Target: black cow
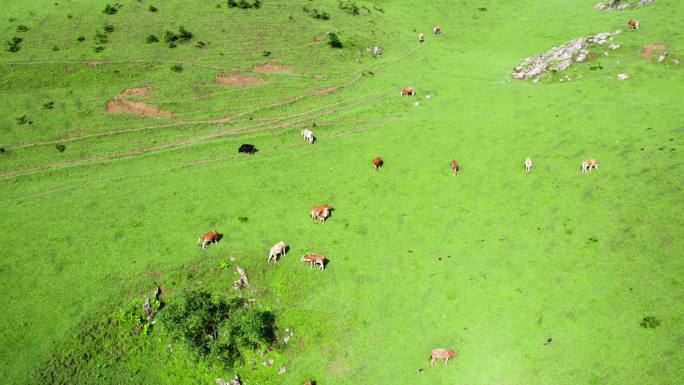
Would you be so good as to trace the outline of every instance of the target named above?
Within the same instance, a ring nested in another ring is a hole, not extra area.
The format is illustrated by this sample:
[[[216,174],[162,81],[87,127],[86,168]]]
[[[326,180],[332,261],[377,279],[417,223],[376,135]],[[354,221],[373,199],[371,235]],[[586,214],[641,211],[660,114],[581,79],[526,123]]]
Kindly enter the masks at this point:
[[[257,152],[257,150],[255,146],[251,144],[242,144],[239,149],[239,153],[253,154]]]

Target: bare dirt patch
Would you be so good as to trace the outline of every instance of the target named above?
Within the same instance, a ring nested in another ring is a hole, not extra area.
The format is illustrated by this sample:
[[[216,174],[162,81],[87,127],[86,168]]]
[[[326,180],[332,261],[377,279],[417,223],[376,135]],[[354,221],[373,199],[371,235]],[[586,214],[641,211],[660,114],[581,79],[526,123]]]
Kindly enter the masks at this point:
[[[667,45],[663,44],[649,44],[644,46],[644,50],[639,54],[642,56],[649,58],[652,56],[654,51],[662,51],[667,49]]]
[[[324,39],[324,37],[320,35],[315,35],[317,36],[314,36],[313,40],[317,42],[323,41]]]
[[[107,102],[106,109],[108,113],[131,113],[142,116],[155,117],[170,117],[172,113],[162,110],[156,106],[141,102],[125,100],[124,98],[130,96],[142,96],[151,90],[149,86],[136,88],[126,89],[121,93],[115,95],[113,99]]]
[[[234,75],[228,76],[217,76],[214,81],[219,85],[224,85],[241,86],[258,84],[264,82],[264,80],[258,77],[254,77]]]
[[[260,65],[255,65],[251,68],[254,72],[275,73],[292,73],[292,67],[288,65],[281,65],[270,63]]]
[[[92,61],[88,61],[85,63],[89,66],[98,66],[105,63],[102,61],[98,61],[90,60]]]
[[[323,95],[332,93],[336,92],[339,88],[338,86],[333,86],[335,87],[330,87],[317,89],[311,90],[309,93],[312,95]]]

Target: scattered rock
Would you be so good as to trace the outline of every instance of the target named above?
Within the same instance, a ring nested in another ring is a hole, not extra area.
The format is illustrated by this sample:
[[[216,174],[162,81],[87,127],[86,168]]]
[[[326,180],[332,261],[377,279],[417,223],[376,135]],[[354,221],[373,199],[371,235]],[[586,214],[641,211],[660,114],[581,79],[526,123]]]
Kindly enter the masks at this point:
[[[617,78],[620,80],[625,80],[629,78],[629,75],[625,73],[621,73],[617,75]]]
[[[619,48],[621,46],[618,44],[612,43],[614,44],[609,45],[609,48],[613,50],[615,50]]]
[[[605,2],[600,2],[595,5],[595,8],[600,10],[611,11],[615,10],[619,11],[627,9],[632,9],[644,7],[653,4],[657,2],[657,0],[640,0],[637,2],[630,2],[627,0],[609,0]]]
[[[674,58],[672,61],[672,63],[677,65],[680,64],[680,60],[678,58]]]
[[[267,360],[262,362],[262,365],[267,366],[267,367],[273,365],[274,361],[274,360],[275,359],[271,358]]]
[[[284,365],[280,366],[279,370],[279,374],[284,374],[286,371],[286,369]]]
[[[242,383],[239,377],[240,376],[236,374],[234,378],[231,380],[226,381],[220,378],[216,378],[215,381],[217,385],[242,385]]]

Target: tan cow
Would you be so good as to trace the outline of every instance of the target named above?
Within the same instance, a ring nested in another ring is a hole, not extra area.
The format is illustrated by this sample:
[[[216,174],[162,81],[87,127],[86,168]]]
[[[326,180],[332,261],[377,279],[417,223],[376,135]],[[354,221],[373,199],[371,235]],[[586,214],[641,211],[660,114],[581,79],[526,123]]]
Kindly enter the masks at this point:
[[[319,222],[325,222],[325,220],[329,217],[331,209],[332,209],[331,205],[327,204],[323,204],[325,205],[320,205],[314,206],[311,210],[311,216],[314,221],[319,220]]]
[[[639,29],[639,24],[641,23],[637,20],[629,20],[627,21],[628,29],[637,30]]]
[[[372,160],[372,164],[373,168],[377,171],[384,165],[384,161],[383,160],[379,155]]]
[[[450,163],[450,166],[452,171],[452,175],[456,176],[459,170],[459,166],[456,160],[454,159],[452,159]]]
[[[582,173],[586,173],[592,170],[592,169],[596,169],[600,166],[599,165],[596,160],[592,159],[590,159],[582,161],[581,165],[581,169]]]
[[[524,163],[526,174],[529,174],[531,170],[532,165],[532,161],[530,157],[527,157]]]
[[[438,359],[442,359],[444,360],[446,365],[448,366],[448,360],[455,357],[457,353],[455,351],[448,349],[442,348],[432,349],[430,360],[431,360],[431,367],[435,364]]]
[[[312,265],[310,266],[312,267],[317,264],[320,266],[320,270],[324,270],[326,258],[323,256],[319,254],[315,253],[308,253],[301,257],[301,262],[308,262]]]
[[[436,25],[433,30],[434,35],[438,35],[441,34],[441,29],[439,25]]]
[[[403,96],[412,96],[416,94],[415,88],[410,86],[405,86],[401,91],[400,95]]]
[[[286,247],[285,243],[282,241],[273,246],[270,250],[268,259],[268,263],[270,263],[272,259],[274,263],[277,263],[278,257],[284,255]]]
[[[211,231],[205,233],[200,236],[198,241],[198,245],[201,244],[203,249],[206,249],[206,246],[210,243],[215,243],[217,242],[219,237],[219,233],[215,230],[211,230]]]
[[[420,43],[424,42],[424,34],[421,32],[420,34],[419,32],[418,39]]]

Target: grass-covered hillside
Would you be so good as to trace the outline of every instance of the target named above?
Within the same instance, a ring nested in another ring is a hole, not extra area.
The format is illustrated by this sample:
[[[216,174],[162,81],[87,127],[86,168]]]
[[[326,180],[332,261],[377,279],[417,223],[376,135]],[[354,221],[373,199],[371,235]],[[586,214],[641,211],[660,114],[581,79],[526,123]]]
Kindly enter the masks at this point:
[[[165,1],[20,0],[3,4],[0,31],[0,351],[0,370],[7,384],[213,384],[239,374],[244,384],[353,384],[572,385],[678,384],[684,376],[684,207],[682,203],[684,135],[682,1],[661,0],[644,7],[610,11],[594,8],[598,0],[424,1],[392,0],[360,1],[311,0]],[[512,80],[512,69],[525,59],[577,38],[622,30],[606,45],[591,45],[586,60],[534,79]],[[458,357],[432,368],[428,359],[433,348],[455,349]],[[314,224],[309,215],[311,207],[325,202],[335,209],[324,224]],[[268,249],[282,239],[290,248],[277,264],[267,264]],[[199,235],[215,228],[223,237],[203,251],[196,243]],[[299,261],[309,251],[328,258],[324,272]],[[239,277],[236,266],[244,268],[250,284],[240,291],[230,287]],[[601,167],[584,175],[579,170],[583,159],[596,159]],[[311,146],[299,134],[308,127],[318,139]],[[243,143],[256,145],[255,155],[237,153]],[[148,320],[141,304],[150,297],[153,316]],[[452,177],[449,160],[457,158],[461,172]],[[629,19],[640,20],[639,31],[625,30]],[[399,96],[403,86],[414,86],[416,96]],[[375,173],[370,160],[382,157],[385,165]],[[527,176],[522,165],[528,155],[535,163]],[[151,291],[162,288],[157,302]],[[438,23],[443,34],[431,34]]]

